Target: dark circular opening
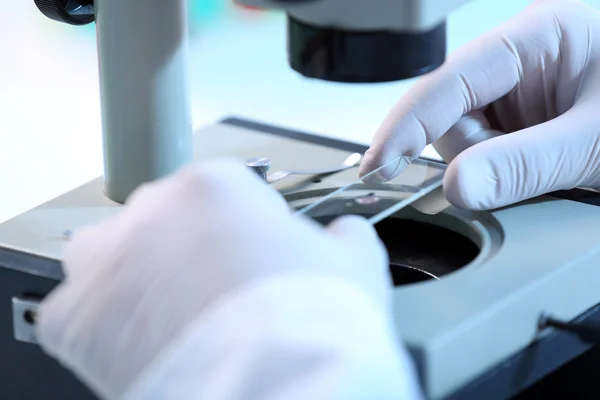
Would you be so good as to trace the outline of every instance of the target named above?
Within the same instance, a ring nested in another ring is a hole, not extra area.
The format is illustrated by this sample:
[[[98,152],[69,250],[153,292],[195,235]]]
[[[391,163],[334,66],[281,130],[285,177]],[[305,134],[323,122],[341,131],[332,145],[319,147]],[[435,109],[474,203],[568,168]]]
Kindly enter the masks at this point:
[[[375,227],[389,254],[391,274],[395,285],[398,286],[412,283],[416,274],[422,277],[421,281],[432,279],[439,279],[444,276],[460,269],[476,258],[480,250],[472,240],[454,231],[432,224],[413,220],[394,218],[389,218],[380,222]]]
[[[34,324],[36,319],[36,313],[30,310],[28,310],[24,312],[23,317],[25,321],[29,324],[33,325]]]
[[[400,286],[439,279],[462,268],[476,258],[480,251],[479,247],[470,239],[465,236],[451,230],[429,223],[407,219],[395,218],[388,218],[375,225],[377,232],[388,252],[390,264],[390,272],[395,286]],[[315,220],[324,225],[332,221],[335,217],[320,217]]]
[[[310,182],[315,183],[321,183],[322,181],[323,180],[319,178],[315,178]]]

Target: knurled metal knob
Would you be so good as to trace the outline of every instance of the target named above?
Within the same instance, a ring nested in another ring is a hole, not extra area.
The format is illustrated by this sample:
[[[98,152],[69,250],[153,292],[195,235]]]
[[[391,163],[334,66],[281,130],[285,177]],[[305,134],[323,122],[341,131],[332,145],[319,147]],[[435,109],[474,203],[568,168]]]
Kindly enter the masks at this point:
[[[262,157],[257,158],[253,158],[246,161],[246,166],[253,170],[257,174],[264,180],[267,181],[267,174],[271,167],[271,163],[269,159]]]
[[[39,10],[48,18],[71,25],[85,25],[95,21],[94,6],[93,0],[33,0]]]

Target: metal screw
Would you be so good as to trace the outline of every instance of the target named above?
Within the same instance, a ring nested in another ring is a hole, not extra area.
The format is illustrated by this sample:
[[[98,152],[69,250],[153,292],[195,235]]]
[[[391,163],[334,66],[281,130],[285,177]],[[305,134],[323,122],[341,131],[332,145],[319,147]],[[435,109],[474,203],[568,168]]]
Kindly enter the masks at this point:
[[[267,181],[267,173],[271,167],[271,163],[269,159],[263,157],[259,158],[253,158],[246,161],[246,166],[252,169],[256,173],[265,181]]]
[[[36,311],[28,310],[24,312],[23,317],[26,322],[33,325],[34,324],[36,323],[37,319],[37,313]]]

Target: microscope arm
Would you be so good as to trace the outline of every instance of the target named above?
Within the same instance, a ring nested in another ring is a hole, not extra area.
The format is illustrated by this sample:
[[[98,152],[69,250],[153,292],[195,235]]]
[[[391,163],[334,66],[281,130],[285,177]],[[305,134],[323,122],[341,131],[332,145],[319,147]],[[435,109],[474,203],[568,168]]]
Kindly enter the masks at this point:
[[[187,17],[185,0],[34,0],[41,12],[49,18],[74,25],[82,25],[96,21],[100,83],[104,161],[105,195],[115,202],[124,203],[127,198],[139,185],[167,175],[193,160],[192,123],[188,79]]]

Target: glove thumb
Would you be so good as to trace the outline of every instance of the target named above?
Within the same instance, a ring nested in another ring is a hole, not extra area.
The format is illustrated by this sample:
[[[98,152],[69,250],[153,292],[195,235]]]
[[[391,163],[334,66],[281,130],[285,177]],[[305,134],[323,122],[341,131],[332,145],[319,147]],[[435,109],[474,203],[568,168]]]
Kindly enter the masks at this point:
[[[388,306],[391,294],[392,282],[389,270],[389,257],[386,249],[373,226],[364,218],[357,216],[343,216],[333,221],[327,228],[328,233],[333,236],[335,240],[341,242],[347,249],[349,257],[353,261],[348,264],[356,266],[352,273],[358,285],[364,287],[377,304]],[[342,274],[350,272],[345,264]]]
[[[468,148],[486,140],[502,135],[502,133],[492,129],[483,111],[479,110],[468,113],[464,116],[442,136],[431,144],[446,163],[451,163],[458,155]]]
[[[355,248],[364,248],[373,249],[380,252],[383,246],[373,226],[364,218],[353,215],[349,215],[338,218],[327,226],[327,231],[335,237],[346,244]]]
[[[583,185],[593,177],[597,177],[595,146],[597,128],[584,122],[585,117],[574,115],[573,110],[548,122],[515,132],[496,137],[472,146],[457,156],[449,165],[444,180],[444,190],[447,199],[457,207],[474,210],[483,210],[501,207],[554,191],[568,189]],[[574,120],[579,122],[573,125]]]

